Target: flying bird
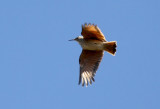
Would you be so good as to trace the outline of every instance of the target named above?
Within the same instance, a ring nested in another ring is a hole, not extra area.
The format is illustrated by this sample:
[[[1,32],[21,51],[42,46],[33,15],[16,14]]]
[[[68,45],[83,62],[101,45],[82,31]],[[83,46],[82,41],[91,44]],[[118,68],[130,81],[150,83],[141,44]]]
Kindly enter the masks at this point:
[[[101,61],[103,57],[104,51],[106,51],[112,55],[114,56],[116,52],[116,48],[117,46],[116,41],[112,41],[108,42],[105,38],[105,37],[101,31],[97,26],[98,25],[90,24],[90,23],[88,24],[84,23],[86,24],[82,25],[82,30],[81,35],[83,36],[79,36],[74,39],[68,41],[77,41],[83,49],[81,54],[79,58],[80,69],[79,82],[80,85],[82,81],[82,85],[83,87],[85,83],[87,88],[88,84],[90,84],[90,85],[95,81],[94,77]]]

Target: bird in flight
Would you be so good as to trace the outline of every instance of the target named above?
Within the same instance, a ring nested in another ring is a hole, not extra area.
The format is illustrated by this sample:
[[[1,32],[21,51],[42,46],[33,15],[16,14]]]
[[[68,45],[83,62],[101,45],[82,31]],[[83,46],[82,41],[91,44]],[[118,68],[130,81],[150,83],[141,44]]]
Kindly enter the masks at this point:
[[[80,69],[79,82],[80,85],[82,81],[82,85],[83,87],[85,83],[87,88],[89,82],[90,86],[95,80],[94,77],[101,61],[104,53],[104,51],[106,51],[112,55],[114,56],[115,55],[117,44],[116,46],[116,41],[112,41],[108,42],[105,38],[105,37],[101,31],[97,26],[98,25],[90,24],[90,23],[88,24],[84,23],[86,24],[82,25],[82,30],[81,35],[83,36],[79,36],[76,38],[68,41],[77,41],[83,49],[81,54],[79,58]]]

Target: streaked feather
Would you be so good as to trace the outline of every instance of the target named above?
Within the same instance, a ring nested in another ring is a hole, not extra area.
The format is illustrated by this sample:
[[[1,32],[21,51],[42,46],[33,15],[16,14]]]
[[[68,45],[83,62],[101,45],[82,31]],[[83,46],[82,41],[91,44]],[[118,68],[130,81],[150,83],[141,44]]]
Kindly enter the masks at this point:
[[[85,82],[86,86],[88,86],[88,81],[90,85],[91,83],[92,85],[92,80],[93,82],[95,81],[94,78],[95,74],[102,59],[103,55],[103,51],[97,51],[83,50],[80,57],[79,61],[80,65],[80,73],[79,83],[80,85],[82,79],[82,85],[83,87]]]

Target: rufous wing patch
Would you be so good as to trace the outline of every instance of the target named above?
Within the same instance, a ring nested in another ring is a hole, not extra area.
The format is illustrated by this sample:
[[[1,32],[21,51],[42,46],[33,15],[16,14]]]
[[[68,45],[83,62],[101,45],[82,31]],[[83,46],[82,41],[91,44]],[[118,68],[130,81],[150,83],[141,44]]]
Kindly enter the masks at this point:
[[[99,28],[98,29],[97,25],[91,24],[93,25],[89,24],[87,26],[86,22],[83,26],[82,24],[82,30],[81,35],[86,39],[96,39],[102,41],[106,41],[106,40],[103,34]]]

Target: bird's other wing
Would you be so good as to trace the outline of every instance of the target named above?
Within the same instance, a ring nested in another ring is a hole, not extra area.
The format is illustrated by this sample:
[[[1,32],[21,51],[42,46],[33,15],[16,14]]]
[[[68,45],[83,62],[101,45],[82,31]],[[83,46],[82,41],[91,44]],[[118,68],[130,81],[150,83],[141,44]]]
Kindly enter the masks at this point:
[[[92,84],[92,80],[94,83],[94,77],[101,61],[103,56],[103,51],[97,51],[83,50],[80,56],[79,60],[80,68],[79,83],[80,84],[82,80],[82,85],[83,87],[85,82],[86,86],[88,86],[88,83]]]
[[[102,41],[106,41],[106,40],[103,34],[99,28],[98,29],[97,25],[91,24],[93,25],[89,24],[87,26],[86,22],[83,26],[82,24],[82,30],[81,35],[86,39],[96,39]]]

